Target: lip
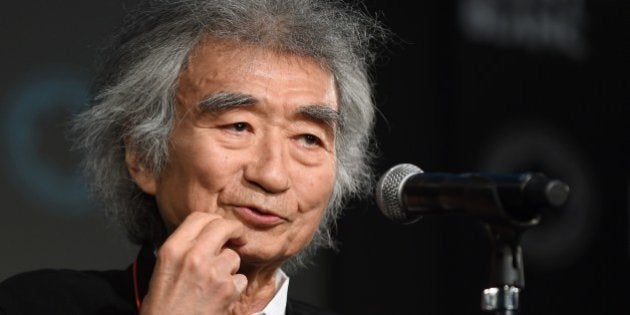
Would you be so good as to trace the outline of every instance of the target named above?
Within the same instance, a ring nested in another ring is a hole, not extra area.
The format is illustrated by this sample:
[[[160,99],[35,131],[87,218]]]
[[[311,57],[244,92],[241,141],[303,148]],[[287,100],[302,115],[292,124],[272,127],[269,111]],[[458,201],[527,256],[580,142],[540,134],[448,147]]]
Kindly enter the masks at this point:
[[[265,228],[269,228],[280,224],[287,221],[285,218],[267,210],[251,206],[237,206],[234,207],[236,215],[247,224],[256,227]]]

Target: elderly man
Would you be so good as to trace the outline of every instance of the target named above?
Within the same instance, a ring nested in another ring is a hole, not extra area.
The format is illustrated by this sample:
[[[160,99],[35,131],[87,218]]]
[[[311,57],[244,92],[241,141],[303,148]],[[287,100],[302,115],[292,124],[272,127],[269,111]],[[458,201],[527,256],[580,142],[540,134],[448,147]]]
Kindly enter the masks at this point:
[[[95,190],[112,215],[125,228],[131,240],[144,246],[136,259],[127,271],[38,271],[17,276],[0,285],[0,313],[15,314],[43,313],[78,314],[315,314],[315,307],[287,299],[288,278],[280,268],[300,266],[316,248],[332,244],[330,228],[347,198],[365,191],[369,182],[368,158],[369,137],[373,122],[373,107],[368,73],[373,39],[382,39],[383,30],[373,19],[339,2],[301,0],[256,0],[244,1],[162,0],[147,2],[131,15],[108,51],[90,108],[75,119],[78,146],[85,152],[85,167]]]

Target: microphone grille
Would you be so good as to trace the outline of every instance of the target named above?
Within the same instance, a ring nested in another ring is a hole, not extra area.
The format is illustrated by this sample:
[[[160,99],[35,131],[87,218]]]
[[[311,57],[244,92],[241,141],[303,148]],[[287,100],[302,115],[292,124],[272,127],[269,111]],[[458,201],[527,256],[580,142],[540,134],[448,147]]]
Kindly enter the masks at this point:
[[[415,174],[424,172],[420,168],[412,164],[405,163],[394,166],[384,173],[377,184],[376,197],[377,204],[381,212],[389,219],[397,222],[410,223],[410,219],[405,212],[402,201],[402,189],[407,178]],[[414,222],[417,218],[413,218]]]

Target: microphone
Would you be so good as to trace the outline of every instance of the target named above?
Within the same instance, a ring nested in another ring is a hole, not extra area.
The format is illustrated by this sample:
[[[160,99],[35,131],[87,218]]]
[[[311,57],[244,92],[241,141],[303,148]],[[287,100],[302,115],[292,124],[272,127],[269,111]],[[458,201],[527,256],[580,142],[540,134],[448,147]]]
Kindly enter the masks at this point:
[[[540,217],[541,209],[559,207],[566,202],[570,190],[568,185],[558,180],[552,179],[541,173],[532,172],[511,174],[473,173],[454,174],[448,173],[425,173],[418,167],[412,164],[399,164],[389,169],[379,180],[376,191],[376,199],[379,209],[387,218],[400,223],[414,223],[424,215],[457,213],[469,215],[492,222],[510,222],[514,224],[526,226],[537,224]]]

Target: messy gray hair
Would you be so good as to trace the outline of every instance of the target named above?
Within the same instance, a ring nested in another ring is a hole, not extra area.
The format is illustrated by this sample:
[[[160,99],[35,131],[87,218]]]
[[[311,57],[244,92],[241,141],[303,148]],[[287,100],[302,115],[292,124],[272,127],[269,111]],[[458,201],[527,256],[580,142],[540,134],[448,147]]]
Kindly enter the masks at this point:
[[[166,232],[158,211],[155,198],[142,192],[132,180],[125,165],[125,146],[134,150],[143,164],[157,177],[169,159],[168,140],[173,127],[175,99],[178,77],[185,66],[192,50],[207,36],[255,45],[261,47],[312,58],[334,75],[338,92],[341,121],[337,130],[336,147],[336,179],[332,196],[319,228],[308,247],[290,261],[295,265],[304,264],[305,258],[321,247],[335,247],[331,231],[346,201],[371,190],[370,154],[374,109],[369,68],[375,60],[374,43],[380,43],[386,33],[378,22],[356,7],[340,1],[295,0],[155,0],[145,2],[130,14],[105,53],[100,72],[95,81],[92,100],[87,109],[76,117],[73,126],[76,147],[84,152],[84,168],[90,180],[94,192],[108,209],[107,213],[124,227],[131,241],[140,244],[147,243],[160,244],[166,238]]]

